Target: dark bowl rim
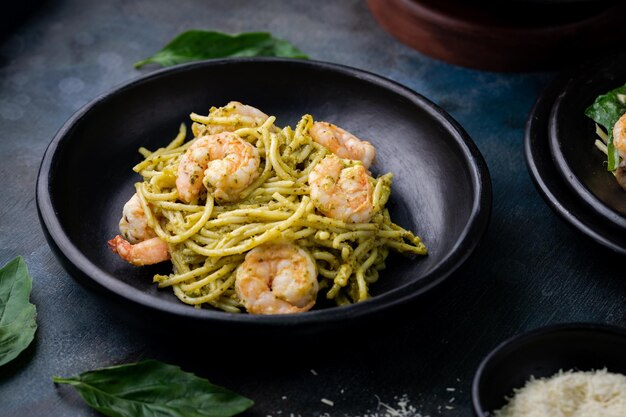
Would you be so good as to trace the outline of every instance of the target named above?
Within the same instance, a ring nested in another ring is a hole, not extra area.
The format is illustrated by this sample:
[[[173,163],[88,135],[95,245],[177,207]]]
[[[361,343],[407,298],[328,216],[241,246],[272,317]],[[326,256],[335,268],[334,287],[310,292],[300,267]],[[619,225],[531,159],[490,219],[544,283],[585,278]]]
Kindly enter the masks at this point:
[[[607,5],[606,9],[599,10],[595,13],[580,19],[552,24],[543,24],[539,26],[525,25],[513,25],[498,27],[497,30],[510,38],[521,37],[527,40],[540,41],[560,34],[564,31],[572,32],[578,30],[584,30],[612,13],[619,4],[619,0],[514,0],[511,4],[523,7],[565,7],[575,5],[589,5],[593,3]],[[481,21],[472,16],[468,17],[460,14],[450,14],[445,10],[441,10],[435,5],[412,0],[396,0],[409,13],[425,16],[431,21],[437,25],[453,32],[458,35],[462,35],[474,37],[478,34],[492,35],[494,28],[485,24]],[[482,2],[486,5],[490,2]]]
[[[479,386],[485,369],[495,357],[502,351],[517,344],[531,340],[535,340],[548,335],[561,332],[582,331],[601,333],[607,333],[626,338],[626,328],[611,324],[591,322],[571,322],[567,323],[561,323],[544,326],[514,335],[505,340],[489,351],[489,352],[481,361],[474,375],[472,382],[472,402],[475,415],[479,417],[490,417],[483,409],[479,391]]]
[[[331,323],[340,320],[347,320],[375,313],[387,308],[408,302],[440,283],[456,270],[472,253],[484,234],[490,219],[492,198],[491,180],[486,163],[478,148],[460,125],[440,107],[416,92],[396,82],[370,72],[343,65],[319,61],[263,57],[265,58],[233,58],[203,61],[184,64],[158,70],[113,87],[95,98],[71,116],[58,131],[45,151],[38,174],[36,190],[36,200],[41,225],[57,255],[74,267],[70,274],[81,273],[101,289],[118,296],[132,303],[168,314],[186,318],[220,322],[228,324],[259,324],[285,327],[298,325]],[[251,63],[275,64],[304,67],[356,78],[393,92],[409,100],[443,125],[450,133],[451,140],[457,146],[467,165],[475,193],[469,220],[452,249],[437,266],[417,282],[410,283],[365,301],[348,306],[315,310],[300,314],[268,316],[228,313],[206,309],[196,309],[183,304],[164,303],[151,295],[141,292],[91,263],[72,242],[65,232],[56,216],[49,191],[49,172],[56,153],[63,143],[66,134],[96,106],[114,96],[138,85],[201,67],[250,64]],[[427,285],[418,285],[423,279],[432,278]]]

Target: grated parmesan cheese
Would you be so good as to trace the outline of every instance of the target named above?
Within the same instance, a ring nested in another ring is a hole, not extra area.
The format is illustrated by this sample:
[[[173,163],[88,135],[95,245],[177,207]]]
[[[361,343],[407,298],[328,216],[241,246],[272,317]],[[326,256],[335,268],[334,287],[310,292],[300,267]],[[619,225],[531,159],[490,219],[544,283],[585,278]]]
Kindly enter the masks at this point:
[[[626,417],[626,375],[611,373],[604,370],[584,372],[562,371],[549,378],[535,379],[531,378],[522,389],[515,389],[515,394],[502,409],[495,411],[495,417]]]

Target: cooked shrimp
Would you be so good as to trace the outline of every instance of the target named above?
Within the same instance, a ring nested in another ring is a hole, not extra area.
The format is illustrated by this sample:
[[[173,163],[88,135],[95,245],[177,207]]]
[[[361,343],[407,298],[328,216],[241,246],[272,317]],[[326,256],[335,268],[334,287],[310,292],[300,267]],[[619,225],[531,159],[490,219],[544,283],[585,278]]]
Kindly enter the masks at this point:
[[[258,314],[282,314],[297,313],[308,311],[315,303],[318,290],[317,272],[315,263],[311,256],[304,250],[291,243],[262,245],[248,252],[243,263],[237,268],[235,285],[236,293],[249,313]]]
[[[252,106],[243,104],[241,102],[231,101],[225,106],[216,110],[213,115],[226,117],[234,115],[239,117],[243,123],[257,126],[261,125],[270,117],[260,110]]]
[[[239,200],[239,194],[259,176],[260,157],[256,148],[232,132],[225,132],[213,135],[203,136],[195,141],[181,158],[178,168],[178,176],[176,182],[179,198],[185,202],[191,202],[196,199],[204,183],[213,192],[215,199],[226,202],[233,202]]]
[[[615,147],[618,151],[620,155],[623,159],[626,159],[626,113],[621,116],[614,126],[613,131],[613,143]]]
[[[109,248],[123,259],[136,266],[150,265],[171,259],[167,243],[157,237],[142,241],[136,244],[132,244],[126,241],[122,236],[118,235],[108,241]]]
[[[362,164],[351,165],[348,161],[333,155],[328,155],[313,168],[309,176],[309,180],[311,198],[319,211],[330,217],[348,222],[367,222],[373,214],[373,190],[367,170]]]
[[[315,122],[309,132],[313,140],[327,148],[339,157],[355,160],[360,160],[366,168],[369,168],[376,156],[376,151],[373,145],[366,141],[362,141],[349,132],[335,125],[325,122]]]
[[[153,229],[148,226],[146,217],[138,196],[135,193],[124,206],[123,209],[123,214],[119,224],[119,229],[122,236],[131,243],[134,244],[157,236]]]
[[[626,190],[626,113],[620,117],[614,126],[613,131],[613,144],[622,159],[620,164],[615,171],[615,176],[618,183],[622,188]]]
[[[214,110],[209,113],[211,117],[227,118],[234,117],[238,123],[234,124],[216,124],[206,125],[195,123],[192,126],[192,131],[196,137],[208,134],[214,134],[236,130],[242,127],[255,127],[260,126],[270,117],[260,110],[252,106],[246,105],[236,101],[231,101],[225,106]]]
[[[147,218],[140,202],[138,195],[134,194],[124,206],[123,211],[123,215],[119,223],[119,229],[121,234],[108,241],[109,248],[123,259],[135,265],[147,265],[161,262],[170,259],[168,245],[158,237],[152,228],[148,226]]]

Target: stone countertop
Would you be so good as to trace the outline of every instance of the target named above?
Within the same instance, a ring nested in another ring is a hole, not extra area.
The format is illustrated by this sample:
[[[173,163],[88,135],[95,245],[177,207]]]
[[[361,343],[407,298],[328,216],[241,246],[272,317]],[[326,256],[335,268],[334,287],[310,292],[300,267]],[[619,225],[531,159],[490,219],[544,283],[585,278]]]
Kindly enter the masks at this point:
[[[363,1],[227,1],[110,0],[106,2],[46,1],[11,35],[0,42],[0,176],[3,185],[0,207],[0,266],[22,254],[34,279],[32,301],[37,305],[39,326],[34,343],[15,361],[0,368],[0,415],[5,416],[96,416],[70,387],[54,387],[52,375],[68,376],[96,368],[151,357],[173,363],[257,401],[245,416],[471,416],[470,386],[473,374],[484,355],[498,343],[519,332],[551,323],[589,321],[626,326],[626,285],[621,258],[592,243],[556,217],[535,190],[523,160],[523,130],[531,106],[554,74],[544,73],[501,74],[466,69],[435,61],[395,41],[377,25]],[[367,329],[342,337],[274,340],[264,349],[261,341],[203,335],[202,341],[163,338],[125,322],[99,297],[75,282],[64,270],[47,245],[37,217],[35,187],[38,167],[47,145],[63,123],[81,106],[117,85],[156,69],[134,70],[132,63],[154,53],[178,33],[193,28],[235,32],[263,30],[290,41],[314,58],[365,69],[402,83],[440,105],[463,125],[483,153],[491,173],[494,197],[491,224],[474,254],[444,285]],[[392,414],[385,406],[394,408],[401,414]]]

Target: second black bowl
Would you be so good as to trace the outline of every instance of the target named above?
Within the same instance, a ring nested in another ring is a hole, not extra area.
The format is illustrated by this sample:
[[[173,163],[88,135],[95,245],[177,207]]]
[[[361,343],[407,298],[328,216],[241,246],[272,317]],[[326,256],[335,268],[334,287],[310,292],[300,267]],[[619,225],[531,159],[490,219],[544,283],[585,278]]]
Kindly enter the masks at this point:
[[[626,54],[622,53],[601,61],[589,61],[563,77],[564,84],[552,107],[549,124],[550,150],[555,166],[565,183],[583,204],[622,233],[626,230],[626,191],[619,186],[614,176],[607,169],[606,164],[607,156],[595,147],[594,142],[598,137],[595,133],[594,122],[585,115],[585,110],[594,102],[597,97],[626,83]]]
[[[598,324],[563,324],[537,329],[515,337],[496,347],[481,363],[474,378],[472,390],[472,397],[475,414],[479,417],[487,417],[490,413],[503,407],[506,403],[506,397],[511,397],[515,389],[522,388],[532,375],[536,378],[550,377],[561,370],[589,371],[606,368],[610,372],[626,374],[626,330],[618,327]]]

